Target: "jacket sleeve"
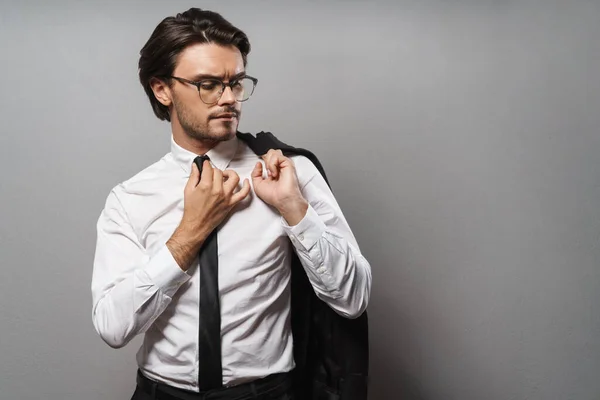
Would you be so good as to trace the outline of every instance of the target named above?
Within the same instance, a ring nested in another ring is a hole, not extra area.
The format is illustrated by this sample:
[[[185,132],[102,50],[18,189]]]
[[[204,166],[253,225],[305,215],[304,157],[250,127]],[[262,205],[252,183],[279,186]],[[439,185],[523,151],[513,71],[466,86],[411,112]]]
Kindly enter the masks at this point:
[[[145,331],[165,309],[180,286],[191,278],[178,266],[165,244],[155,254],[149,254],[140,242],[114,189],[109,195],[97,223],[97,241],[94,261],[91,287],[93,306],[92,316],[95,329],[106,343],[115,348],[123,347],[136,335]]]
[[[311,162],[303,157],[294,158],[297,170],[301,168],[311,171],[309,179],[304,182],[300,181],[302,193],[309,205],[306,215],[296,226],[289,226],[282,217],[282,223],[304,268],[317,296],[326,303],[339,314],[348,318],[357,318],[366,309],[369,302],[372,276],[370,264],[362,254],[355,238],[334,196],[326,182]]]

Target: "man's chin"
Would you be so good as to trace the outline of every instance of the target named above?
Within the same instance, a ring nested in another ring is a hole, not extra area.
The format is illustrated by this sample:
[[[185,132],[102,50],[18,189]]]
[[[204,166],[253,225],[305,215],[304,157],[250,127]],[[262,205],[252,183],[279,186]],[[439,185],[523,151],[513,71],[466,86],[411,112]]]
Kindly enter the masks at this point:
[[[219,136],[217,140],[224,141],[230,140],[234,138],[236,134],[236,130],[232,130],[234,131],[227,131],[215,136]]]
[[[215,131],[207,133],[199,133],[195,132],[191,135],[188,131],[188,137],[204,142],[220,142],[227,141],[233,139],[236,135],[236,131],[232,131],[214,132]]]
[[[211,136],[216,137],[223,138],[219,140],[228,140],[233,138],[237,131],[238,122],[234,119],[234,121],[226,122],[221,121],[217,120],[212,120],[213,123],[209,130],[211,132]]]

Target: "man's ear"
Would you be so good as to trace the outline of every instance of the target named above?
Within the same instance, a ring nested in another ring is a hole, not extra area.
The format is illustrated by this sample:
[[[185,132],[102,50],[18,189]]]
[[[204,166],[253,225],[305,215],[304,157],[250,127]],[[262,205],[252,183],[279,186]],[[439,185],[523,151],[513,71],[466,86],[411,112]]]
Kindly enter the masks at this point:
[[[154,77],[150,79],[150,85],[153,92],[158,101],[166,107],[170,107],[172,103],[172,97],[171,88],[167,84],[167,83],[157,78]]]

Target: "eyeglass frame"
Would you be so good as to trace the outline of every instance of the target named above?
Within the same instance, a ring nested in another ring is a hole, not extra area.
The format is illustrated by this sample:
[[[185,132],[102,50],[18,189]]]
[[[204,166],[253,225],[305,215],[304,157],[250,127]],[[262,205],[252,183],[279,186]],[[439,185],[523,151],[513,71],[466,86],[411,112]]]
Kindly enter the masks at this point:
[[[175,79],[181,83],[185,83],[190,84],[197,87],[200,99],[204,103],[208,105],[213,105],[219,102],[227,86],[233,91],[232,85],[239,82],[241,80],[247,78],[253,82],[253,86],[252,91],[248,97],[244,100],[240,100],[236,99],[237,102],[244,102],[248,100],[253,94],[258,82],[258,79],[248,75],[244,75],[233,80],[226,84],[223,81],[216,78],[208,78],[202,79],[198,81],[194,81],[179,77],[173,76],[166,76],[166,78]],[[207,81],[220,82],[222,87],[220,94],[216,101],[209,103],[203,100],[200,94],[200,87],[202,83]]]

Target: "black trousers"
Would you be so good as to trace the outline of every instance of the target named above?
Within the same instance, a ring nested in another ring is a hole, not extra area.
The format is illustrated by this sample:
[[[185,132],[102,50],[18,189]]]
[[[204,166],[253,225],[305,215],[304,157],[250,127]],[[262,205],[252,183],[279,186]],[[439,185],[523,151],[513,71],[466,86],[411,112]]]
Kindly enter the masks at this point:
[[[274,374],[267,377],[250,382],[231,387],[225,387],[201,393],[189,391],[177,388],[148,379],[138,371],[137,382],[136,389],[131,400],[295,400],[292,391],[292,378],[290,373]]]

